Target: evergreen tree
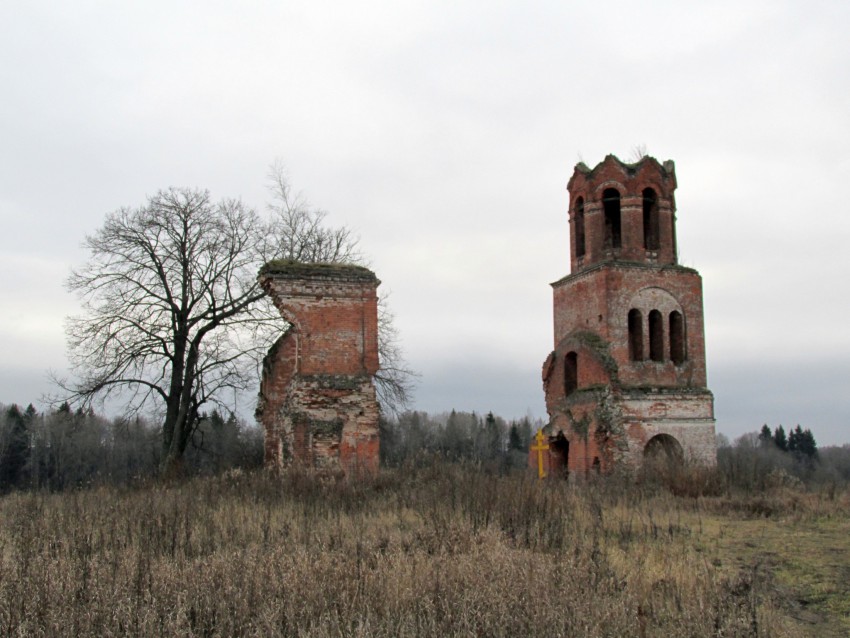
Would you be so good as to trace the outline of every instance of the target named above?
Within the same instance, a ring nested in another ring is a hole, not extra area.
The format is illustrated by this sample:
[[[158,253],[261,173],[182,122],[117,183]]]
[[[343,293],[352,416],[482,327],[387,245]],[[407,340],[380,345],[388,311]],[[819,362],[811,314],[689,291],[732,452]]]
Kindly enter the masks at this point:
[[[799,450],[802,434],[802,429],[799,424],[794,428],[789,431],[788,442],[787,450],[792,453],[797,453]]]
[[[806,428],[802,433],[798,441],[798,448],[800,452],[809,458],[814,459],[818,458],[818,453],[816,441],[810,429]]]
[[[27,427],[27,419],[20,411],[17,405],[13,404],[6,412],[7,430],[7,440],[0,456],[0,489],[6,489],[22,485],[24,480],[24,471],[29,457],[30,447],[29,433]]]
[[[764,448],[769,446],[769,444],[774,444],[774,438],[768,425],[764,424],[761,430],[758,438],[759,438],[760,445]]]
[[[808,428],[803,430],[799,424],[790,432],[788,449],[793,453],[797,459],[815,460],[818,456],[817,446],[813,434]]]
[[[784,451],[788,451],[789,447],[787,438],[783,426],[780,424],[774,431],[773,439],[775,444],[780,450]]]
[[[508,446],[510,450],[522,450],[522,441],[520,432],[518,424],[515,422],[511,424],[509,431]]]

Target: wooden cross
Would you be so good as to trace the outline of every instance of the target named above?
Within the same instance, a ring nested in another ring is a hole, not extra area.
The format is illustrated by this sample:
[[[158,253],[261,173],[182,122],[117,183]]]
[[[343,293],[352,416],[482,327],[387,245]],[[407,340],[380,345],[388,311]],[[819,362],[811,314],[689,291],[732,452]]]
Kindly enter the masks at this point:
[[[538,431],[535,438],[536,438],[537,443],[531,447],[531,450],[537,452],[538,468],[538,476],[540,480],[546,476],[543,466],[543,452],[549,450],[549,445],[544,443],[544,437],[541,427]]]

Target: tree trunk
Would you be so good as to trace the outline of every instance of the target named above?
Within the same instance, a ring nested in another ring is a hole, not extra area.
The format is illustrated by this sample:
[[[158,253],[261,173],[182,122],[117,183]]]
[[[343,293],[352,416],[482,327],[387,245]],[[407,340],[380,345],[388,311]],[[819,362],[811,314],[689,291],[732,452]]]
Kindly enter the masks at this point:
[[[192,406],[195,380],[195,370],[198,358],[198,346],[194,342],[189,349],[185,367],[180,370],[183,374],[177,384],[173,383],[172,388],[179,383],[179,391],[176,395],[176,400],[170,402],[169,411],[163,426],[164,444],[164,451],[161,469],[161,476],[166,479],[175,479],[181,475],[183,467],[183,456],[189,440],[194,422],[197,416],[197,409]],[[176,413],[171,417],[172,405],[176,405]],[[201,338],[195,337],[198,342]]]

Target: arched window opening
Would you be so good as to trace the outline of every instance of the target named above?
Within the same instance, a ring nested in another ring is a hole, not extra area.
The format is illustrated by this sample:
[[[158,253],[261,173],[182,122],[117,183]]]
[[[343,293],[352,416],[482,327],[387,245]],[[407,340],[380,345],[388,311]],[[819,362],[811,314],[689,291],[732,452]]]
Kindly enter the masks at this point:
[[[585,234],[584,211],[584,203],[583,198],[579,197],[575,206],[574,220],[576,251],[576,257],[582,257],[585,255]]]
[[[658,250],[660,247],[660,236],[658,206],[657,197],[655,191],[651,188],[647,188],[643,190],[643,218],[644,246],[646,250]]]
[[[629,355],[632,361],[642,361],[644,358],[643,343],[643,330],[642,315],[640,311],[636,309],[631,309],[628,314]]]
[[[649,339],[650,337],[649,351],[650,357],[653,361],[660,362],[664,360],[663,335],[663,319],[661,313],[657,310],[652,310],[649,314],[648,318],[649,322]]]
[[[607,249],[617,249],[621,247],[621,227],[620,194],[616,189],[610,188],[603,191],[603,201],[605,225],[605,242],[604,247]]]
[[[685,352],[684,318],[680,312],[676,311],[672,311],[669,316],[670,354],[671,361],[678,365],[684,362],[686,357]]]
[[[564,373],[564,385],[565,395],[569,395],[577,389],[578,385],[577,352],[570,352],[565,356]]]

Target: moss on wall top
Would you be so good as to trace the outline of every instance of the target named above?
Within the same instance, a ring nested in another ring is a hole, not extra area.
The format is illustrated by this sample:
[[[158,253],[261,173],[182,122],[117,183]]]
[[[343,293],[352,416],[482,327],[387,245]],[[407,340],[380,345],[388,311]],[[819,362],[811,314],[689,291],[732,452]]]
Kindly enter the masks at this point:
[[[308,263],[289,260],[273,260],[260,267],[259,276],[267,276],[287,278],[328,278],[370,282],[378,282],[377,277],[373,272],[365,267],[351,264],[331,263]]]
[[[675,176],[675,164],[673,160],[667,160],[662,163],[655,158],[646,154],[642,154],[638,160],[634,162],[627,162],[622,160],[614,154],[608,154],[604,159],[591,169],[582,161],[575,165],[574,172],[579,172],[586,175],[590,175],[607,164],[612,163],[618,165],[625,170],[634,173],[641,169],[644,163],[648,163],[655,166],[660,172],[663,178],[670,176]]]

